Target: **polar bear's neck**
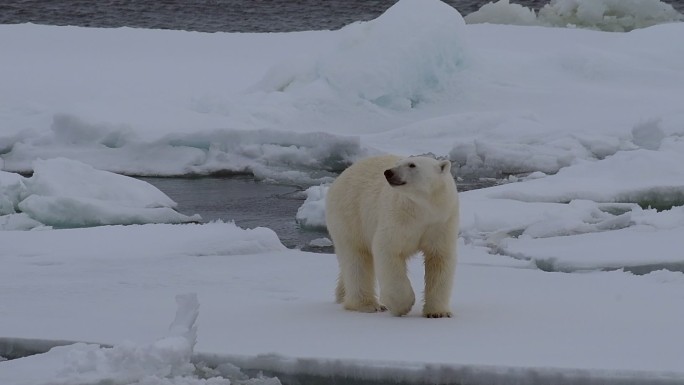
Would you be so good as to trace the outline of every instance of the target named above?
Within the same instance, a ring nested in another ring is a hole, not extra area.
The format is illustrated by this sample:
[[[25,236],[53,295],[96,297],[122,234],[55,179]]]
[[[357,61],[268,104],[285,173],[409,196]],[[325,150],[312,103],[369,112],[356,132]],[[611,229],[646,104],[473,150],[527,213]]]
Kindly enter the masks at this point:
[[[458,199],[455,184],[447,184],[443,185],[438,189],[429,194],[423,195],[411,195],[394,191],[398,211],[403,214],[401,219],[408,221],[418,221],[426,223],[433,223],[444,222],[455,214],[458,215]]]

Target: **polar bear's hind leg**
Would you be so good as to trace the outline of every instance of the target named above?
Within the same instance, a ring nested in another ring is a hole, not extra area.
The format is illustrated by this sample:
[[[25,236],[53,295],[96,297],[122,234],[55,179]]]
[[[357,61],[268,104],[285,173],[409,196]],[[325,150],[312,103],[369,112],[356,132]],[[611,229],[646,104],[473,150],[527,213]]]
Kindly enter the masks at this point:
[[[340,267],[340,276],[336,290],[336,299],[338,303],[343,303],[345,309],[354,311],[365,312],[376,312],[386,310],[384,306],[380,305],[377,300],[375,288],[375,278],[372,255],[366,252],[353,251],[343,247],[336,247],[336,252]]]

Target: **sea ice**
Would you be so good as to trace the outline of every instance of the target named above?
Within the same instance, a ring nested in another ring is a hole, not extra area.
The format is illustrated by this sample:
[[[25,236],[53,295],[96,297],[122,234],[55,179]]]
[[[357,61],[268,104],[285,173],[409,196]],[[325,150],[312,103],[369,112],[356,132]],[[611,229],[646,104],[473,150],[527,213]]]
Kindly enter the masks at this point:
[[[149,183],[129,177],[95,169],[91,166],[73,160],[62,158],[35,161],[33,176],[26,178],[14,173],[0,172],[0,228],[7,230],[26,230],[44,225],[62,228],[123,224],[166,223],[184,223],[202,220],[198,215],[188,216],[179,213],[174,210],[176,203],[163,193]]]
[[[526,25],[538,25],[537,16],[534,10],[523,6],[519,4],[511,3],[507,0],[499,0],[495,2],[490,2],[481,6],[479,10],[469,14],[464,17],[465,21],[470,24],[488,23],[495,24]]]
[[[663,24],[623,34],[570,29],[492,25],[465,25],[458,11],[438,1],[403,0],[375,20],[353,24],[339,30],[280,34],[212,34],[132,29],[98,29],[28,25],[0,25],[0,46],[8,73],[17,75],[7,79],[0,93],[2,128],[0,136],[0,156],[5,171],[31,172],[33,160],[63,157],[78,160],[100,169],[131,175],[165,176],[249,173],[261,179],[307,186],[328,182],[351,162],[366,155],[389,152],[405,155],[430,152],[449,156],[463,175],[492,176],[540,171],[551,174],[580,160],[595,160],[639,146],[651,147],[676,137],[684,117],[677,100],[684,83],[680,64],[684,57],[677,43],[684,23]],[[661,8],[658,2],[617,2],[607,0],[593,3],[608,10],[633,7],[632,13]],[[579,8],[591,2],[555,1],[548,7]],[[662,135],[639,128],[646,122],[658,122]],[[497,8],[517,7],[503,2]]]
[[[149,344],[140,344],[127,341],[111,347],[102,347],[96,344],[77,343],[72,345],[58,346],[45,353],[8,361],[0,367],[0,382],[9,385],[71,385],[103,383],[115,385],[228,385],[232,384],[267,385],[276,385],[281,383],[276,378],[240,379],[245,376],[238,371],[238,378],[225,378],[218,376],[203,379],[196,376],[196,367],[191,360],[197,336],[197,328],[196,321],[199,314],[199,302],[195,293],[176,296],[177,312],[167,336]]]
[[[523,25],[538,25],[560,27],[587,28],[607,31],[622,32],[664,23],[683,21],[684,16],[667,3],[659,0],[552,0],[541,8],[538,13],[531,9],[505,0],[500,0],[483,5],[479,10],[465,16],[466,23],[481,23]]]
[[[322,185],[320,186],[314,186],[310,187],[305,191],[306,195],[306,199],[297,211],[296,218],[297,220],[302,226],[310,228],[326,228],[325,217],[325,197],[328,191],[329,185]]]
[[[551,0],[550,3],[541,8],[539,12],[539,19],[542,24],[558,26],[570,26],[620,32],[671,22],[684,21],[684,16],[673,8],[670,4],[657,0]]]
[[[182,371],[189,344],[185,327],[180,333],[158,333],[175,309],[169,299],[180,292],[195,291],[203,302],[192,363],[205,362],[212,371],[229,362],[245,370],[265,370],[293,375],[335,376],[362,379],[412,381],[421,378],[437,383],[451,381],[490,383],[492,378],[535,383],[553,382],[552,378],[568,378],[577,383],[650,383],[675,384],[683,378],[680,358],[684,351],[676,332],[684,319],[683,276],[656,272],[642,276],[619,271],[578,274],[550,273],[531,268],[531,264],[492,254],[484,247],[460,241],[453,305],[455,318],[435,322],[421,317],[419,305],[407,317],[395,318],[386,313],[366,314],[344,311],[333,299],[338,267],[334,256],[279,248],[238,250],[232,247],[243,238],[253,237],[269,243],[276,235],[265,230],[258,234],[228,224],[119,226],[6,234],[1,241],[0,302],[4,316],[0,320],[3,336],[102,342],[115,345],[110,354],[91,344],[75,348],[72,362],[89,364],[81,366],[65,365],[60,356],[53,366],[25,363],[35,374],[48,376],[59,370],[102,374],[117,373],[119,368],[155,369],[156,376],[166,376],[174,367]],[[415,290],[420,292],[424,273],[421,259],[412,259],[407,267]],[[12,361],[0,363],[0,380],[8,377]],[[141,358],[122,366],[96,366],[104,362],[125,364],[125,358]],[[145,341],[152,339],[165,343],[120,343],[124,340]],[[214,376],[231,372],[220,370]]]

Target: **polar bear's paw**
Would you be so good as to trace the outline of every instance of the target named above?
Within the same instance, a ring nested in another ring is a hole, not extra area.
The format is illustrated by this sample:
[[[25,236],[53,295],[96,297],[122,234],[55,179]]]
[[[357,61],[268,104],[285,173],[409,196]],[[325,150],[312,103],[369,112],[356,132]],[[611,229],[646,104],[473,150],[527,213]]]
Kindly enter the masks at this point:
[[[369,300],[365,302],[353,303],[344,302],[344,307],[346,310],[362,312],[368,313],[383,312],[387,310],[387,308],[380,304],[375,301],[370,302]]]
[[[387,307],[391,314],[395,316],[402,316],[408,314],[415,302],[415,296],[412,290],[402,295],[398,295],[395,293],[388,295],[380,300],[387,306]]]
[[[443,311],[441,312],[425,312],[423,313],[424,317],[429,318],[451,318],[452,316],[452,312],[448,311]]]
[[[427,318],[451,318],[453,314],[452,313],[448,305],[440,305],[432,303],[426,303],[423,308],[423,316]]]

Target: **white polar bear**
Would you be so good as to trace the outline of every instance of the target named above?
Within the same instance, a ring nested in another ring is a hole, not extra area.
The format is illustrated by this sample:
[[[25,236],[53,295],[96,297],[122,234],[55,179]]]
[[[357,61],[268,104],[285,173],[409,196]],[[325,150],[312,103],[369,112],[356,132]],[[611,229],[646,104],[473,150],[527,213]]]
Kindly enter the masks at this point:
[[[333,241],[340,268],[340,274],[336,291],[336,300],[349,310],[373,312],[389,309],[393,315],[400,316],[407,314],[415,303],[415,296],[407,275],[407,259],[420,251],[425,257],[425,298],[423,316],[430,318],[451,317],[450,300],[456,262],[456,244],[458,235],[459,207],[456,185],[450,171],[451,162],[422,156],[405,158],[389,155],[361,160],[344,171],[330,187],[326,200],[326,225]],[[380,302],[375,295],[376,271],[380,289]]]

